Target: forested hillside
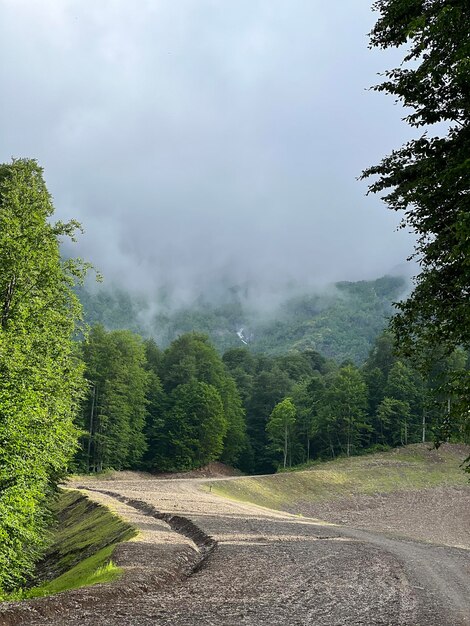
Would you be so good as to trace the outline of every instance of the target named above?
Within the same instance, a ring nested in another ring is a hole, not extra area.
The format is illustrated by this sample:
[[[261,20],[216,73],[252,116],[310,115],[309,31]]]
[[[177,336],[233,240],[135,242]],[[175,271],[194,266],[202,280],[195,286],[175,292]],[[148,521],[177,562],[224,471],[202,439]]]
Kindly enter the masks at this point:
[[[81,449],[75,460],[79,470],[98,472],[104,469],[146,469],[155,472],[189,470],[215,460],[222,460],[248,472],[273,472],[275,468],[344,455],[349,456],[370,448],[404,445],[432,439],[433,429],[441,423],[451,405],[459,400],[458,394],[448,390],[453,378],[468,369],[468,356],[462,349],[447,357],[436,353],[433,370],[425,377],[409,362],[396,356],[393,350],[393,337],[387,333],[380,335],[361,368],[350,362],[339,364],[312,350],[273,356],[251,352],[247,347],[228,349],[221,358],[206,336],[198,333],[183,334],[162,351],[152,339],[144,340],[129,331],[107,331],[101,326],[95,326],[80,348],[90,391],[77,423],[82,432]],[[455,423],[450,437],[457,441],[467,441],[469,434],[463,421]]]
[[[270,314],[252,310],[235,290],[223,304],[213,305],[200,299],[193,307],[153,315],[150,300],[133,298],[123,292],[98,291],[93,296],[77,287],[88,266],[71,260],[61,261],[58,238],[74,234],[77,222],[50,224],[53,207],[37,163],[24,160],[0,166],[0,295],[0,564],[0,594],[28,582],[46,545],[50,506],[59,482],[70,471],[97,473],[107,469],[142,469],[156,473],[194,469],[219,459],[248,473],[270,473],[280,468],[433,439],[444,423],[447,440],[469,442],[470,434],[462,387],[454,383],[469,375],[469,356],[461,346],[451,351],[435,345],[426,351],[427,369],[394,350],[395,338],[389,331],[382,332],[393,301],[405,289],[403,279],[386,277],[371,282],[339,283],[327,291],[288,298]],[[97,317],[109,325],[82,326],[79,293],[84,300],[89,320]]]
[[[393,302],[399,300],[406,290],[406,281],[400,277],[386,276],[373,281],[341,282],[319,291],[305,290],[300,295],[290,296],[286,293],[280,304],[265,305],[262,310],[251,305],[244,289],[227,289],[216,303],[202,295],[189,306],[171,307],[166,299],[132,295],[124,290],[100,285],[92,290],[80,289],[79,294],[83,304],[86,320],[90,323],[101,323],[109,330],[126,328],[154,338],[160,346],[165,347],[181,334],[194,331],[206,333],[220,354],[230,348],[248,345],[252,351],[274,355],[296,350],[313,349],[338,361],[351,360],[358,365],[364,361],[378,334],[384,329],[393,310]]]
[[[86,281],[91,264],[76,258],[72,246],[81,223],[54,219],[53,199],[37,160],[19,157],[0,165],[0,599],[20,597],[33,585],[49,542],[59,487],[72,474],[100,474],[109,470],[141,470],[158,475],[197,469],[217,460],[248,474],[270,474],[327,460],[350,470],[349,457],[415,444],[438,448],[443,442],[470,444],[470,0],[374,0],[375,25],[366,3],[286,2],[143,2],[48,2],[0,2],[3,100],[0,120],[3,154],[38,154],[50,167],[50,185],[64,220],[71,206],[89,232],[78,248],[110,282]],[[325,544],[325,558],[311,555],[276,518],[270,562],[263,550],[249,550],[244,586],[237,587],[218,565],[220,592],[239,597],[241,622],[256,624],[290,622],[454,624],[451,605],[469,622],[463,555],[454,550],[441,574],[431,571],[445,554],[439,545],[432,568],[422,545],[408,558],[409,543],[392,549],[389,522],[384,540],[368,534],[378,563],[371,562],[357,525],[344,534],[349,542]],[[188,605],[177,592],[178,623],[201,622],[199,608],[224,605],[216,588],[206,597],[196,581]],[[241,542],[229,541],[227,567],[233,569],[235,545],[263,532],[265,521],[231,514]],[[355,595],[364,593],[364,569],[374,578],[363,619],[348,618]],[[273,590],[273,607],[263,594],[259,609],[272,608],[273,619],[260,620],[250,594],[257,581]],[[168,579],[164,562],[147,586],[144,577],[128,587],[133,597]],[[372,91],[392,96],[402,113],[363,97],[364,89],[380,76]],[[382,274],[410,260],[413,280]],[[371,28],[368,48],[390,52],[381,68],[367,50],[364,34]],[[210,537],[233,532],[225,522],[217,529],[215,516],[209,526]],[[374,607],[384,606],[393,594],[394,612],[383,618]],[[83,620],[94,623],[92,600],[85,599]],[[441,529],[448,527],[459,494],[454,494]],[[181,513],[167,505],[153,522]],[[147,595],[153,617],[158,613],[153,592]],[[197,535],[199,510],[188,517]],[[190,573],[189,564],[176,556],[182,574]],[[162,534],[173,560],[175,542]],[[374,207],[381,201],[389,208],[388,217]],[[459,467],[470,474],[470,455]],[[385,462],[379,472],[394,481]],[[137,612],[126,623],[142,623]],[[296,606],[309,618],[296,619]],[[358,282],[331,282],[345,276]],[[420,602],[425,612],[412,618]],[[148,513],[145,501],[134,509]],[[41,623],[50,616],[38,608]]]

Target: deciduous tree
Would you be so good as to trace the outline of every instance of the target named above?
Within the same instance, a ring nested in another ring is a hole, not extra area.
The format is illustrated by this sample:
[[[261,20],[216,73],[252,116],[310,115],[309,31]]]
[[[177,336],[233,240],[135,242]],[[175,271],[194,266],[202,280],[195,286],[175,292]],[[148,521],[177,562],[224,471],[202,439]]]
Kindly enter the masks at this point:
[[[425,371],[431,366],[423,357],[428,356],[433,360],[431,347],[445,348],[449,354],[460,345],[468,350],[470,343],[470,35],[470,8],[467,0],[378,0],[373,6],[380,16],[370,35],[371,46],[381,48],[408,46],[402,64],[398,67],[385,72],[385,80],[374,88],[392,95],[407,108],[406,122],[411,126],[425,131],[387,156],[377,165],[365,170],[362,177],[377,176],[369,188],[374,193],[386,192],[383,198],[391,210],[402,212],[402,227],[409,229],[417,235],[414,257],[420,267],[413,292],[408,299],[398,305],[399,312],[391,321],[402,353],[415,358]],[[453,419],[459,422],[468,420],[470,405],[470,374],[467,369],[454,379],[455,393],[463,400],[455,403],[444,421],[441,437],[449,437]]]
[[[145,424],[149,373],[145,369],[145,349],[142,339],[130,331],[121,330],[107,332],[102,326],[98,325],[92,328],[83,347],[83,356],[86,366],[86,376],[90,386],[90,395],[83,412],[82,426],[88,433],[84,443],[84,448],[79,456],[82,466],[91,471],[99,471],[111,467],[117,469],[135,467],[142,458],[147,446],[145,435]]]
[[[161,456],[162,469],[169,470],[187,470],[204,465],[219,458],[222,452],[224,439],[227,431],[227,423],[221,398],[216,388],[203,382],[192,380],[191,382],[179,385],[172,392],[162,435],[164,442],[163,454]]]
[[[81,366],[73,339],[82,312],[72,288],[76,280],[82,278],[86,267],[79,262],[60,260],[59,237],[73,235],[78,223],[52,223],[53,205],[44,181],[42,169],[33,160],[18,160],[0,166],[0,590],[9,589],[22,582],[31,571],[44,543],[48,501],[75,450],[77,435],[73,420],[84,386]]]
[[[266,425],[266,430],[275,450],[283,452],[283,467],[286,468],[290,451],[296,418],[296,408],[291,398],[286,398],[276,405],[273,410]]]
[[[446,347],[449,353],[458,346],[470,347],[470,12],[467,0],[378,0],[373,6],[380,16],[370,35],[371,46],[382,48],[407,46],[402,66],[385,72],[385,80],[374,89],[394,95],[407,109],[406,121],[411,126],[425,131],[387,156],[377,165],[365,170],[362,177],[377,176],[369,191],[386,194],[382,197],[389,208],[403,213],[402,226],[418,235],[414,255],[420,267],[413,292],[408,299],[398,305],[399,312],[391,322],[402,351],[421,360],[423,355],[433,353],[422,346]],[[467,402],[459,406],[460,416],[468,416],[470,377],[468,371],[458,383]]]

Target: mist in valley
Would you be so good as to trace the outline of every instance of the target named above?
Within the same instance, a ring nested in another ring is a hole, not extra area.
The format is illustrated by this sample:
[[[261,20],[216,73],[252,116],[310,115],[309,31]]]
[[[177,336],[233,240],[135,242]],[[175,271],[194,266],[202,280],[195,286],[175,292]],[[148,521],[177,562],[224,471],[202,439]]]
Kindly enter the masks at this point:
[[[223,3],[209,1],[143,2],[138,9],[120,0],[89,4],[74,0],[34,2],[23,0],[2,3],[0,78],[3,86],[0,157],[4,162],[12,156],[36,157],[44,169],[59,219],[78,218],[86,232],[74,246],[64,247],[63,254],[83,257],[93,263],[105,277],[104,285],[87,287],[92,291],[122,289],[142,304],[139,313],[142,325],[153,323],[154,317],[190,307],[241,302],[246,310],[272,314],[286,300],[304,293],[328,293],[335,281],[371,280],[386,274],[409,275],[414,269],[405,263],[414,241],[406,231],[397,231],[398,216],[386,210],[378,198],[366,197],[366,186],[356,180],[360,172],[408,136],[391,101],[366,89],[378,81],[378,72],[395,64],[400,55],[367,50],[367,35],[376,18],[368,6],[347,0],[338,8],[318,2],[246,1]],[[14,53],[15,71],[8,61]]]

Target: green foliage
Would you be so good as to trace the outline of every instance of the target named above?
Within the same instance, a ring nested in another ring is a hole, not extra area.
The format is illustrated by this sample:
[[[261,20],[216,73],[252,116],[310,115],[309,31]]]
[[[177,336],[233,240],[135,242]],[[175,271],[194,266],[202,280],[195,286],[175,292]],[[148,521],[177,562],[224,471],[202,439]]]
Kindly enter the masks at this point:
[[[126,329],[140,334],[143,329],[142,317],[147,315],[148,304],[145,298],[124,291],[113,285],[107,285],[104,280],[103,283],[89,285],[76,287],[75,291],[81,302],[85,313],[85,320],[91,325],[102,325],[108,330],[117,330]]]
[[[61,491],[53,505],[52,510],[55,520],[53,541],[41,563],[40,571],[53,572],[54,577],[67,571],[85,558],[94,554],[106,546],[129,539],[135,535],[136,531],[125,522],[104,507],[95,503],[77,491],[67,489]]]
[[[433,375],[424,379],[412,362],[395,354],[393,335],[387,331],[377,338],[364,365],[360,370],[352,363],[347,361],[340,367],[310,348],[281,355],[264,355],[251,351],[249,347],[230,348],[221,359],[206,335],[195,332],[180,336],[164,351],[160,351],[153,339],[144,341],[146,384],[146,423],[142,431],[142,419],[135,430],[148,446],[145,456],[122,461],[133,430],[127,416],[126,383],[130,381],[126,360],[129,350],[116,349],[116,338],[123,339],[123,331],[108,333],[101,326],[92,330],[88,344],[95,342],[93,350],[84,347],[88,379],[98,381],[95,392],[108,380],[110,402],[91,396],[84,415],[84,429],[91,406],[105,406],[101,418],[107,426],[109,456],[106,466],[143,467],[155,471],[188,470],[217,458],[247,472],[268,473],[278,468],[281,453],[281,464],[303,463],[312,459],[358,454],[374,446],[392,446],[426,440],[441,416],[462,398],[453,388],[455,379],[466,370],[466,352],[449,357],[434,355]],[[292,398],[297,417],[283,434],[282,442],[272,420],[273,410],[287,398]],[[342,283],[337,287],[348,299],[353,292],[359,298],[367,298],[371,283]],[[384,279],[373,284],[377,294],[389,293],[393,279]],[[469,431],[461,424],[451,432],[454,440],[465,441]],[[431,389],[440,389],[439,403],[431,400]],[[96,433],[97,446],[104,445],[101,432]],[[109,372],[126,374],[122,376],[109,376]]]
[[[227,430],[227,423],[221,398],[216,388],[203,382],[193,381],[176,386],[169,399],[170,408],[166,414],[165,426],[161,436],[164,441],[164,452],[159,460],[161,469],[173,471],[187,470],[204,465],[219,458],[223,449],[223,443]]]
[[[410,407],[408,402],[394,398],[385,397],[378,406],[377,411],[377,420],[379,424],[378,433],[378,439],[382,441],[388,441],[393,445],[406,445],[408,440],[408,423],[410,419]]]
[[[70,571],[66,572],[52,581],[43,585],[28,590],[23,596],[23,598],[31,598],[42,597],[64,591],[97,584],[109,583],[117,579],[122,573],[122,569],[116,566],[111,559],[115,546],[114,544],[101,549],[95,554],[82,561],[73,567]]]
[[[398,299],[405,287],[404,279],[396,277],[384,277],[374,281],[344,282],[336,283],[335,288],[323,294],[293,298],[284,303],[280,313],[275,322],[267,322],[254,332],[253,346],[255,350],[269,353],[282,354],[294,349],[300,352],[312,349],[320,353],[324,357],[333,358],[339,362],[347,360],[360,364],[365,360],[374,340],[386,325],[392,311],[392,302]]]
[[[206,335],[194,332],[183,335],[174,341],[168,349],[164,352],[161,367],[161,376],[163,385],[166,391],[170,392],[179,385],[188,383],[194,379],[212,385],[221,391],[226,374],[223,364],[219,356],[209,341]]]
[[[430,389],[445,380],[450,387],[456,374],[466,367],[466,355],[462,352],[435,364],[433,377],[426,381],[409,361],[400,358],[393,352],[393,337],[388,332],[378,337],[368,359],[361,370],[351,363],[345,363],[340,368],[311,349],[279,356],[269,356],[253,353],[247,348],[231,348],[221,359],[207,337],[198,333],[183,334],[161,353],[153,340],[137,341],[145,350],[146,394],[146,423],[142,430],[142,419],[136,430],[147,446],[146,456],[127,460],[125,467],[134,468],[144,467],[154,471],[176,471],[193,469],[211,460],[221,460],[248,472],[265,473],[275,471],[279,464],[303,463],[311,459],[358,454],[374,446],[388,446],[425,441],[443,409],[459,400],[459,396],[449,388],[437,405],[431,402]],[[127,421],[124,381],[132,380],[128,373],[122,378],[108,378],[112,402],[100,402],[99,395],[91,397],[84,415],[88,415],[90,405],[112,407],[100,419],[106,418],[109,456],[107,466],[117,467],[131,437],[131,423]],[[130,351],[116,350],[115,338],[123,339],[123,331],[107,332],[96,326],[84,348],[88,371],[100,388],[110,372],[128,372],[127,357]],[[278,408],[288,397],[295,407],[296,419],[285,431],[276,430]],[[469,433],[460,427],[451,435],[458,441],[465,440]],[[89,354],[87,345],[95,345]],[[99,435],[96,443],[103,445]]]
[[[269,361],[265,359],[260,361],[259,370],[253,380],[252,390],[247,407],[247,428],[253,450],[255,462],[254,471],[259,472],[273,471],[277,464],[268,441],[266,431],[266,423],[275,405],[282,401],[291,391],[293,383],[287,374],[280,369],[274,359]]]
[[[232,465],[238,465],[240,458],[246,451],[249,444],[247,434],[245,415],[245,411],[242,405],[235,381],[230,376],[226,376],[223,385],[221,396],[223,404],[224,413],[227,423],[227,431],[224,438],[223,452],[220,458],[225,463]]]
[[[141,460],[146,449],[145,424],[149,373],[145,370],[146,360],[145,346],[142,339],[130,331],[118,330],[107,332],[102,326],[94,326],[83,345],[83,357],[86,367],[85,374],[90,390],[82,411],[81,426],[88,434],[82,438],[82,449],[76,459],[81,470],[92,471],[101,471],[107,468],[121,469],[136,466]]]
[[[403,278],[386,276],[374,281],[342,282],[318,293],[307,293],[293,297],[287,293],[279,306],[273,304],[271,310],[261,312],[254,309],[241,293],[229,289],[216,303],[200,298],[185,307],[171,307],[165,299],[133,298],[121,290],[104,286],[92,291],[83,289],[79,294],[83,301],[86,320],[90,323],[101,323],[108,329],[129,328],[147,336],[153,336],[163,348],[181,336],[195,331],[206,334],[220,353],[241,347],[241,341],[236,332],[243,328],[251,351],[273,355],[283,355],[294,351],[304,353],[310,349],[324,358],[334,358],[341,362],[347,359],[357,364],[365,360],[375,338],[384,328],[392,312],[392,302],[398,299],[406,287]],[[149,314],[150,303],[160,311],[153,319]],[[316,368],[321,369],[321,361]]]
[[[318,414],[318,430],[327,439],[329,447],[333,455],[344,453],[349,456],[364,444],[367,440],[367,435],[372,430],[367,418],[366,408],[367,404],[367,388],[361,373],[354,365],[346,365],[328,378],[322,398],[322,404]]]
[[[415,257],[419,261],[420,269],[412,295],[399,305],[399,313],[391,320],[402,354],[414,357],[424,371],[429,371],[435,350],[444,348],[448,354],[460,346],[470,348],[470,301],[469,296],[470,250],[470,13],[467,0],[380,0],[373,6],[379,13],[379,18],[371,34],[371,46],[382,48],[409,46],[400,67],[385,72],[385,81],[374,89],[391,94],[408,108],[407,122],[414,127],[425,128],[426,132],[384,158],[380,164],[365,171],[362,177],[377,176],[369,191],[376,193],[387,192],[383,198],[389,208],[403,213],[402,227],[416,233]],[[454,404],[446,424],[465,421],[469,414],[468,389],[470,385],[470,375],[468,371],[455,381],[462,402]],[[430,136],[430,127],[438,123],[437,136]]]
[[[36,578],[40,583],[31,588],[22,589],[0,599],[5,600],[16,600],[28,598],[40,597],[83,586],[113,581],[122,571],[112,563],[111,558],[117,543],[127,540],[136,535],[137,531],[104,507],[96,504],[78,492],[67,490],[62,492],[53,504],[52,511],[56,520],[51,542],[36,571]]]
[[[266,430],[271,441],[272,446],[275,451],[283,453],[283,467],[286,468],[288,460],[291,466],[291,454],[292,440],[296,418],[296,408],[291,399],[286,397],[282,402],[278,403],[274,408],[270,416],[266,426]]]
[[[235,332],[242,324],[246,314],[240,301],[237,296],[232,290],[228,290],[225,301],[221,303],[211,303],[201,296],[191,305],[186,307],[165,309],[165,303],[158,303],[160,311],[155,317],[148,331],[154,334],[160,343],[166,346],[182,335],[186,335],[195,331],[209,336],[220,352],[239,345],[240,341]]]
[[[427,396],[427,410],[434,419],[436,427],[435,438],[438,442],[448,440],[470,442],[470,425],[468,405],[468,399],[470,395],[470,366],[469,353],[458,347],[453,353],[449,354],[443,350],[438,351],[434,361],[430,361],[428,356],[428,366],[427,371],[429,392]]]
[[[318,378],[322,379],[322,375],[334,369],[334,365],[315,351],[309,349],[301,353],[295,352],[280,356],[270,356],[251,353],[248,348],[236,348],[228,351],[223,355],[223,360],[237,384],[246,412],[249,443],[249,453],[245,458],[242,469],[264,473],[273,471],[278,464],[275,451],[267,436],[266,424],[275,406],[287,396],[295,395],[295,403],[299,411],[299,419],[290,451],[293,462],[303,461],[309,452],[312,416],[317,400],[312,400],[306,390],[310,388]],[[306,449],[302,446],[305,441]]]
[[[297,439],[298,443],[297,450],[296,461],[301,463],[310,461],[311,451],[311,443],[314,438],[318,441],[320,435],[319,426],[320,426],[319,413],[322,404],[325,391],[325,380],[318,372],[314,372],[314,375],[309,379],[303,380],[296,384],[292,391],[292,395],[294,403],[297,409]]]
[[[235,465],[248,446],[246,431],[245,414],[235,382],[229,374],[221,359],[204,334],[190,333],[177,338],[161,355],[152,342],[147,342],[148,366],[152,374],[149,389],[149,411],[148,422],[149,450],[146,456],[146,463],[149,468],[160,471],[190,469],[220,458]]]
[[[75,281],[82,279],[87,266],[71,260],[61,262],[59,251],[59,236],[73,236],[77,223],[50,223],[53,207],[40,168],[35,161],[18,160],[0,166],[0,589],[8,590],[24,582],[29,575],[47,540],[45,529],[49,518],[47,503],[75,450],[77,433],[72,421],[83,391],[82,367],[78,359],[73,341],[81,311],[80,305],[72,290]]]

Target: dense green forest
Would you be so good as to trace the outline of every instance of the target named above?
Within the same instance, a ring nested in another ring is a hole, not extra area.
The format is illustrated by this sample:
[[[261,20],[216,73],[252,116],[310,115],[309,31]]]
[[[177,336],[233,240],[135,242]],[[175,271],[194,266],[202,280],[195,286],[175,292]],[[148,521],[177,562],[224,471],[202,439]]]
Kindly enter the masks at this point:
[[[160,344],[148,333],[142,337],[142,314],[148,304],[121,292],[98,291],[94,297],[79,287],[89,267],[80,261],[60,259],[60,238],[73,236],[78,223],[51,223],[53,207],[39,167],[34,161],[20,160],[0,167],[0,294],[0,534],[0,590],[7,591],[27,582],[46,544],[51,505],[59,483],[68,471],[99,472],[109,469],[141,469],[153,472],[188,470],[218,459],[248,472],[275,472],[277,468],[434,438],[434,430],[448,421],[447,438],[469,442],[468,420],[450,418],[452,407],[466,404],[455,381],[469,373],[468,354],[462,349],[428,348],[426,374],[409,359],[394,353],[394,338],[388,331],[381,333],[392,302],[404,289],[403,279],[386,277],[370,282],[340,283],[326,292],[287,299],[272,316],[251,317],[252,329],[241,334],[240,325],[248,316],[238,298],[218,307],[199,301],[196,306],[176,311],[170,316],[150,316],[151,322],[165,336]],[[107,324],[82,325],[80,293],[91,318],[100,316]],[[201,326],[211,334],[196,332]]]
[[[140,334],[153,337],[161,347],[165,347],[182,334],[194,331],[206,333],[220,354],[230,348],[248,345],[252,351],[275,355],[283,354],[291,350],[313,349],[339,361],[349,359],[358,365],[365,360],[377,336],[385,327],[393,311],[393,303],[403,297],[408,283],[401,277],[385,276],[374,281],[340,282],[321,290],[302,290],[296,295],[289,294],[289,290],[278,296],[271,306],[267,301],[263,307],[250,305],[250,290],[248,286],[241,288],[226,288],[215,300],[200,296],[190,305],[182,306],[170,305],[168,294],[165,298],[156,296],[154,300],[142,295],[133,295],[121,288],[100,285],[92,289],[78,288],[78,294],[83,304],[86,321],[91,324],[100,323],[109,330],[130,329]]]
[[[370,35],[370,46],[384,49],[408,45],[402,65],[386,72],[376,90],[390,94],[406,107],[408,125],[423,132],[362,173],[364,178],[372,177],[369,190],[382,196],[390,210],[402,212],[402,226],[416,235],[415,256],[420,268],[411,294],[399,304],[389,329],[383,332],[393,304],[408,288],[402,279],[386,277],[370,282],[338,283],[325,291],[292,296],[262,315],[238,287],[216,303],[202,295],[191,306],[175,307],[166,298],[134,297],[118,289],[89,291],[79,287],[88,265],[60,256],[62,238],[73,238],[79,223],[52,223],[53,206],[38,163],[23,159],[0,165],[0,595],[27,583],[45,547],[53,500],[59,484],[70,470],[89,472],[128,468],[160,472],[195,468],[219,459],[248,472],[274,472],[277,468],[426,440],[470,442],[469,397],[470,388],[469,223],[469,50],[468,6],[463,2],[378,0],[373,6],[380,16]],[[91,329],[81,325],[81,298]],[[429,131],[435,123],[440,125],[436,136]]]
[[[458,396],[442,389],[456,376],[469,369],[468,355],[459,348],[449,356],[436,355],[432,370],[426,378],[411,363],[395,355],[392,336],[387,332],[378,337],[364,364],[360,368],[349,360],[340,364],[312,350],[293,352],[277,356],[255,353],[246,347],[228,349],[221,358],[205,334],[184,333],[162,352],[152,338],[144,340],[130,331],[107,331],[101,326],[94,326],[81,347],[90,392],[77,425],[82,432],[82,447],[75,460],[80,471],[100,471],[104,469],[145,469],[156,472],[186,470],[220,459],[247,472],[273,472],[281,465],[292,465],[319,459],[356,454],[366,449],[432,440],[434,431]],[[455,422],[451,437],[458,441],[468,441],[465,423]]]

